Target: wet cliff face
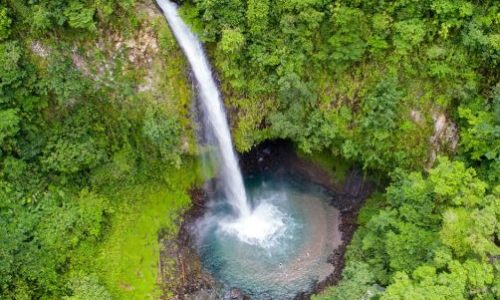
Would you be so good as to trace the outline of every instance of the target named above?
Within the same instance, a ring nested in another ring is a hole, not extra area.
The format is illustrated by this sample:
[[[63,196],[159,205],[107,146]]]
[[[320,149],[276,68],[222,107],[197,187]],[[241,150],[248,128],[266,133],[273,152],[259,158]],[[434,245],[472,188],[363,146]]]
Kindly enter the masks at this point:
[[[374,183],[366,176],[364,176],[362,170],[353,164],[348,168],[343,178],[334,178],[332,170],[327,170],[323,167],[310,161],[306,158],[300,156],[296,153],[294,145],[290,141],[278,139],[264,142],[256,146],[250,151],[241,155],[240,159],[240,163],[243,173],[247,175],[269,172],[290,176],[299,180],[305,180],[323,186],[327,192],[331,195],[331,204],[343,211],[355,210],[359,209],[363,202],[373,191],[375,187]]]

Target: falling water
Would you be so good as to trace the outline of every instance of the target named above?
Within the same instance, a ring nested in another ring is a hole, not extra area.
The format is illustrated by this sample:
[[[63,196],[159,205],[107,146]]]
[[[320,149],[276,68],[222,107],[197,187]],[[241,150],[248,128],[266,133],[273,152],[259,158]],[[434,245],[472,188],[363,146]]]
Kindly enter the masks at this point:
[[[157,0],[176,38],[187,58],[190,64],[196,80],[199,86],[199,92],[201,100],[201,108],[205,114],[215,138],[215,142],[221,158],[221,179],[223,183],[225,196],[234,209],[237,211],[240,217],[250,216],[250,207],[247,201],[242,176],[238,164],[237,158],[233,149],[228,123],[225,114],[220,94],[214,80],[210,66],[205,54],[203,48],[196,35],[192,33],[180,17],[178,13],[176,4],[167,0]]]
[[[209,142],[214,145],[219,156],[220,176],[224,201],[214,201],[197,224],[198,251],[205,267],[228,289],[235,286],[240,287],[254,299],[291,299],[300,292],[307,292],[315,282],[322,280],[332,272],[333,266],[328,262],[328,258],[335,246],[340,243],[338,231],[338,211],[328,205],[325,196],[315,196],[312,190],[310,194],[274,180],[262,180],[260,185],[248,185],[248,197],[254,205],[250,206],[242,177],[232,143],[229,129],[219,91],[212,75],[211,69],[200,42],[183,22],[177,11],[177,5],[167,0],[156,0],[163,11],[169,25],[189,62],[199,89],[200,107],[206,120],[205,135],[211,138]],[[228,203],[237,214],[228,213]]]
[[[208,213],[205,221],[212,224],[217,223],[221,230],[248,244],[258,245],[266,248],[270,247],[285,228],[284,216],[277,207],[265,201],[256,200],[257,206],[251,207],[247,197],[241,173],[238,164],[237,158],[233,149],[229,128],[218,88],[212,76],[212,72],[202,46],[196,35],[191,32],[178,13],[176,4],[167,0],[157,0],[175,36],[190,64],[196,80],[198,84],[202,110],[207,120],[208,128],[204,128],[207,136],[213,137],[215,146],[220,157],[220,175],[225,199],[237,213],[236,218],[232,216],[214,217]]]

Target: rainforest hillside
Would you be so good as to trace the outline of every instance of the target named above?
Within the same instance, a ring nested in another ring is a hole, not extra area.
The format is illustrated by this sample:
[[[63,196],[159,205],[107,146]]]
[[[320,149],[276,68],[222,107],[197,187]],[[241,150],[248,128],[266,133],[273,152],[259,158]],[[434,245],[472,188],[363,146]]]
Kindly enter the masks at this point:
[[[286,139],[295,143],[297,151],[331,169],[339,162],[359,166],[379,183],[380,190],[367,201],[358,216],[359,226],[347,251],[341,283],[312,298],[323,299],[500,299],[500,5],[498,1],[406,0],[387,1],[277,0],[187,0],[179,1],[181,14],[203,41],[222,90],[236,148],[241,153],[266,140]],[[189,190],[203,183],[192,113],[195,98],[186,61],[154,0],[0,0],[0,299],[170,299],[176,278],[158,274],[160,237],[177,235],[182,212],[191,206]]]

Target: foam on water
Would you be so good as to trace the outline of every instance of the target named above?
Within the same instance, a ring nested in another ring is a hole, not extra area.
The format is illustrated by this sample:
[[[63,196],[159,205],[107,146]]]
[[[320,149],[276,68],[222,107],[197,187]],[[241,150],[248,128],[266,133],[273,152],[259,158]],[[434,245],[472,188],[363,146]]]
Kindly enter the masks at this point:
[[[202,230],[197,230],[198,238],[198,250],[204,266],[228,291],[233,287],[238,287],[253,299],[293,299],[298,293],[310,291],[316,282],[323,280],[333,271],[333,266],[328,260],[333,251],[341,242],[338,226],[339,211],[328,204],[328,197],[312,186],[302,183],[298,186],[285,180],[275,180],[268,177],[255,177],[247,182],[248,197],[255,203],[254,213],[247,218],[220,221],[226,213],[223,205],[209,207],[209,213],[213,217],[209,223],[203,223],[207,219],[200,220]],[[268,182],[265,186],[259,182]]]
[[[257,245],[266,248],[270,248],[276,245],[278,238],[284,233],[285,227],[285,223],[284,221],[286,217],[277,207],[267,202],[266,199],[259,199],[260,204],[248,215],[240,217],[234,220],[223,220],[219,223],[221,230],[230,235],[234,235],[241,241],[251,245]]]

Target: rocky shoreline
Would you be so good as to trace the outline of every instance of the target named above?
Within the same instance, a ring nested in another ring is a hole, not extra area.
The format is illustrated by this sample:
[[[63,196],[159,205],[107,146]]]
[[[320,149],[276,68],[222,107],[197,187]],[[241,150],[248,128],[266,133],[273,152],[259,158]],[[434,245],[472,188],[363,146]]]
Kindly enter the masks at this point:
[[[343,268],[345,251],[357,227],[356,220],[358,212],[364,202],[374,190],[374,185],[364,178],[363,174],[359,169],[351,168],[343,182],[338,182],[319,166],[298,156],[295,152],[292,144],[283,140],[277,140],[263,143],[241,156],[240,163],[243,173],[248,176],[264,172],[287,175],[297,180],[306,180],[323,187],[330,196],[331,205],[341,211],[340,228],[342,244],[332,252],[329,262],[334,266],[334,271],[324,280],[317,283],[310,293],[300,293],[295,299],[310,299],[311,295],[320,292],[327,287],[336,284],[341,278],[341,273]],[[204,214],[209,196],[206,191],[213,190],[214,182],[206,182],[205,189],[192,189],[191,194],[193,205],[183,216],[181,227],[177,236],[173,238],[160,237],[163,245],[160,255],[160,284],[165,290],[164,298],[171,299],[241,299],[251,299],[235,288],[224,294],[222,288],[212,276],[203,270],[200,259],[195,248],[195,243],[191,228],[196,220]],[[171,257],[175,258],[173,263]]]

